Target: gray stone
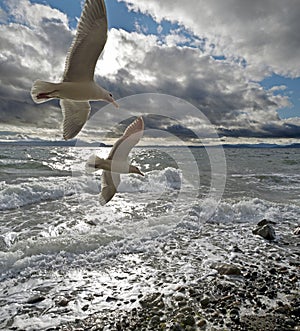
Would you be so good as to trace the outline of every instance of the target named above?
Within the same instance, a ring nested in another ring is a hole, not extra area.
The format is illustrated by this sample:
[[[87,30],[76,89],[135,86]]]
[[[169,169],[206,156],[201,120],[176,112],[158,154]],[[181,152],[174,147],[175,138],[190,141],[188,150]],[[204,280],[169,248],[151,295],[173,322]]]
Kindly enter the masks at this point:
[[[94,221],[92,220],[87,220],[85,221],[88,225],[95,226],[98,224]]]
[[[146,296],[146,297],[140,300],[140,303],[143,308],[154,308],[152,307],[162,308],[164,307],[164,303],[162,297],[163,296],[159,293],[153,293]]]
[[[205,321],[207,320],[201,319],[197,324],[197,325],[199,328],[203,328],[206,327],[207,322]]]
[[[274,309],[275,312],[281,314],[287,314],[289,313],[291,309],[289,305],[285,304],[287,305],[280,306]]]
[[[274,225],[277,224],[273,221],[267,220],[268,219],[264,219],[259,222],[257,224],[258,227],[261,227],[268,224]]]
[[[173,324],[170,329],[172,331],[182,331],[182,327],[178,324]]]
[[[106,302],[113,302],[118,301],[118,299],[114,297],[109,296],[106,298]]]
[[[84,311],[87,311],[89,309],[89,305],[88,304],[84,305],[81,309]]]
[[[182,301],[186,298],[182,295],[178,295],[174,297],[174,300],[178,302],[178,301]]]
[[[0,251],[2,251],[7,250],[7,246],[5,240],[3,236],[0,236]]]
[[[220,264],[216,264],[212,267],[215,269],[220,273],[218,274],[225,275],[231,275],[240,276],[241,274],[241,270],[236,265],[223,263],[218,263]]]
[[[269,224],[266,224],[253,230],[253,234],[258,235],[264,238],[265,239],[270,240],[274,240],[276,237],[274,228]]]
[[[205,308],[209,305],[210,301],[209,297],[208,296],[204,296],[200,301],[201,307],[204,308]]]
[[[195,318],[191,315],[187,315],[187,317],[186,315],[182,321],[185,326],[194,326],[195,324]]]
[[[61,307],[66,307],[68,305],[69,301],[67,298],[63,297],[59,297],[57,300],[57,305]]]
[[[158,325],[160,322],[160,317],[158,316],[153,316],[150,321],[150,324],[153,325]]]
[[[35,304],[45,300],[45,297],[40,295],[36,295],[32,297],[27,300],[27,303],[30,304]]]

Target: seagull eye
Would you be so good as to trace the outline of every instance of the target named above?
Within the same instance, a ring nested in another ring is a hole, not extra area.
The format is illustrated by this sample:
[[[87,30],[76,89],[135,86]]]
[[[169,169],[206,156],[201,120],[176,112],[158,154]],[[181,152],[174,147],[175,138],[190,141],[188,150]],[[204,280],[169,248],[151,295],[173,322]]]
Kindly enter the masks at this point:
[[[110,95],[108,96],[113,97],[111,93],[108,94]]]

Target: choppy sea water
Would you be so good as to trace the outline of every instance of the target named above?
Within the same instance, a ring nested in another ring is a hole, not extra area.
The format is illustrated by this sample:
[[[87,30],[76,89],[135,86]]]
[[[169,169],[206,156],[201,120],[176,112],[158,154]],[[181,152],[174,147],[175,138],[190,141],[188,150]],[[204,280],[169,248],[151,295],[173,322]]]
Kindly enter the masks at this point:
[[[152,269],[139,264],[139,254],[143,252],[155,252],[161,244],[170,241],[176,250],[177,232],[186,233],[187,237],[208,223],[213,224],[216,234],[223,224],[254,224],[265,217],[278,223],[288,221],[296,226],[300,215],[299,203],[300,185],[300,150],[291,148],[261,149],[234,148],[225,150],[226,167],[216,168],[218,173],[212,173],[211,161],[205,148],[136,148],[130,156],[145,174],[145,178],[134,175],[122,175],[119,192],[107,206],[100,206],[98,201],[101,173],[87,174],[83,165],[91,154],[106,155],[109,148],[34,147],[0,147],[0,329],[33,330],[50,328],[63,322],[85,317],[89,314],[106,309],[115,309],[114,286],[123,289],[130,308],[136,304],[131,298],[142,292],[150,291],[153,285],[150,280]],[[203,276],[206,271],[206,262],[219,258],[210,252],[211,240],[203,238],[201,249],[208,251],[203,265]],[[61,296],[72,298],[66,308],[58,303]],[[193,271],[182,265],[179,270],[188,275]],[[36,296],[38,303],[33,306],[29,301]],[[93,296],[92,308],[84,309],[90,302]],[[195,246],[195,254],[201,248]],[[226,184],[223,192],[222,182]]]

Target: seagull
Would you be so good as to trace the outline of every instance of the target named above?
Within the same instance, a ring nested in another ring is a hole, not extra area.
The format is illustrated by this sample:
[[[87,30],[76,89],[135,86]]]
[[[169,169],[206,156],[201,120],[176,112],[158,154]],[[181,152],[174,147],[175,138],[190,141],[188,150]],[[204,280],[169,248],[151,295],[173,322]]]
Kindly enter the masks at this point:
[[[81,17],[79,21],[76,35],[70,48],[65,63],[65,69],[61,83],[52,83],[39,80],[34,82],[31,91],[32,100],[36,103],[42,103],[55,98],[60,99],[60,104],[63,114],[63,136],[65,140],[74,138],[80,131],[88,119],[91,107],[89,101],[94,101],[101,100],[111,103],[118,108],[118,105],[113,98],[112,94],[94,82],[94,72],[97,61],[104,48],[107,38],[107,15],[104,0],[86,0],[84,8]]]
[[[120,183],[120,173],[135,173],[144,176],[144,174],[135,166],[128,163],[127,159],[130,151],[139,141],[142,138],[144,130],[144,122],[142,117],[139,117],[127,127],[122,136],[116,141],[111,150],[107,159],[103,159],[93,155],[87,160],[86,169],[96,171],[99,169],[103,169],[101,185],[101,191],[99,200],[101,205],[104,205],[111,200],[117,191],[118,186]]]

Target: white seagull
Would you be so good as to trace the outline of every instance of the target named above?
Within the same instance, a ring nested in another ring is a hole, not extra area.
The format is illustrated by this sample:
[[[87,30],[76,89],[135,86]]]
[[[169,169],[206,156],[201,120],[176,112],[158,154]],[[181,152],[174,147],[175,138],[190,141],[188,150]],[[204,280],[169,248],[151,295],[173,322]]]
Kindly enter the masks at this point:
[[[120,183],[120,173],[133,173],[145,176],[136,166],[129,164],[127,159],[130,151],[139,141],[143,135],[144,129],[144,122],[142,117],[139,117],[127,127],[122,136],[116,141],[111,150],[107,159],[103,159],[93,155],[89,159],[86,165],[87,169],[91,169],[96,172],[99,169],[103,169],[101,185],[100,201],[101,205],[104,205],[112,199],[117,190],[118,186]]]
[[[86,0],[82,14],[78,24],[77,32],[67,56],[62,83],[51,83],[39,80],[35,81],[31,90],[32,99],[37,103],[42,103],[55,98],[60,99],[60,104],[63,114],[63,136],[65,140],[75,137],[80,131],[87,120],[90,112],[90,106],[89,101],[103,100],[112,103],[118,108],[118,105],[113,98],[112,94],[94,82],[94,72],[97,61],[106,43],[107,37],[107,18],[104,0]]]

